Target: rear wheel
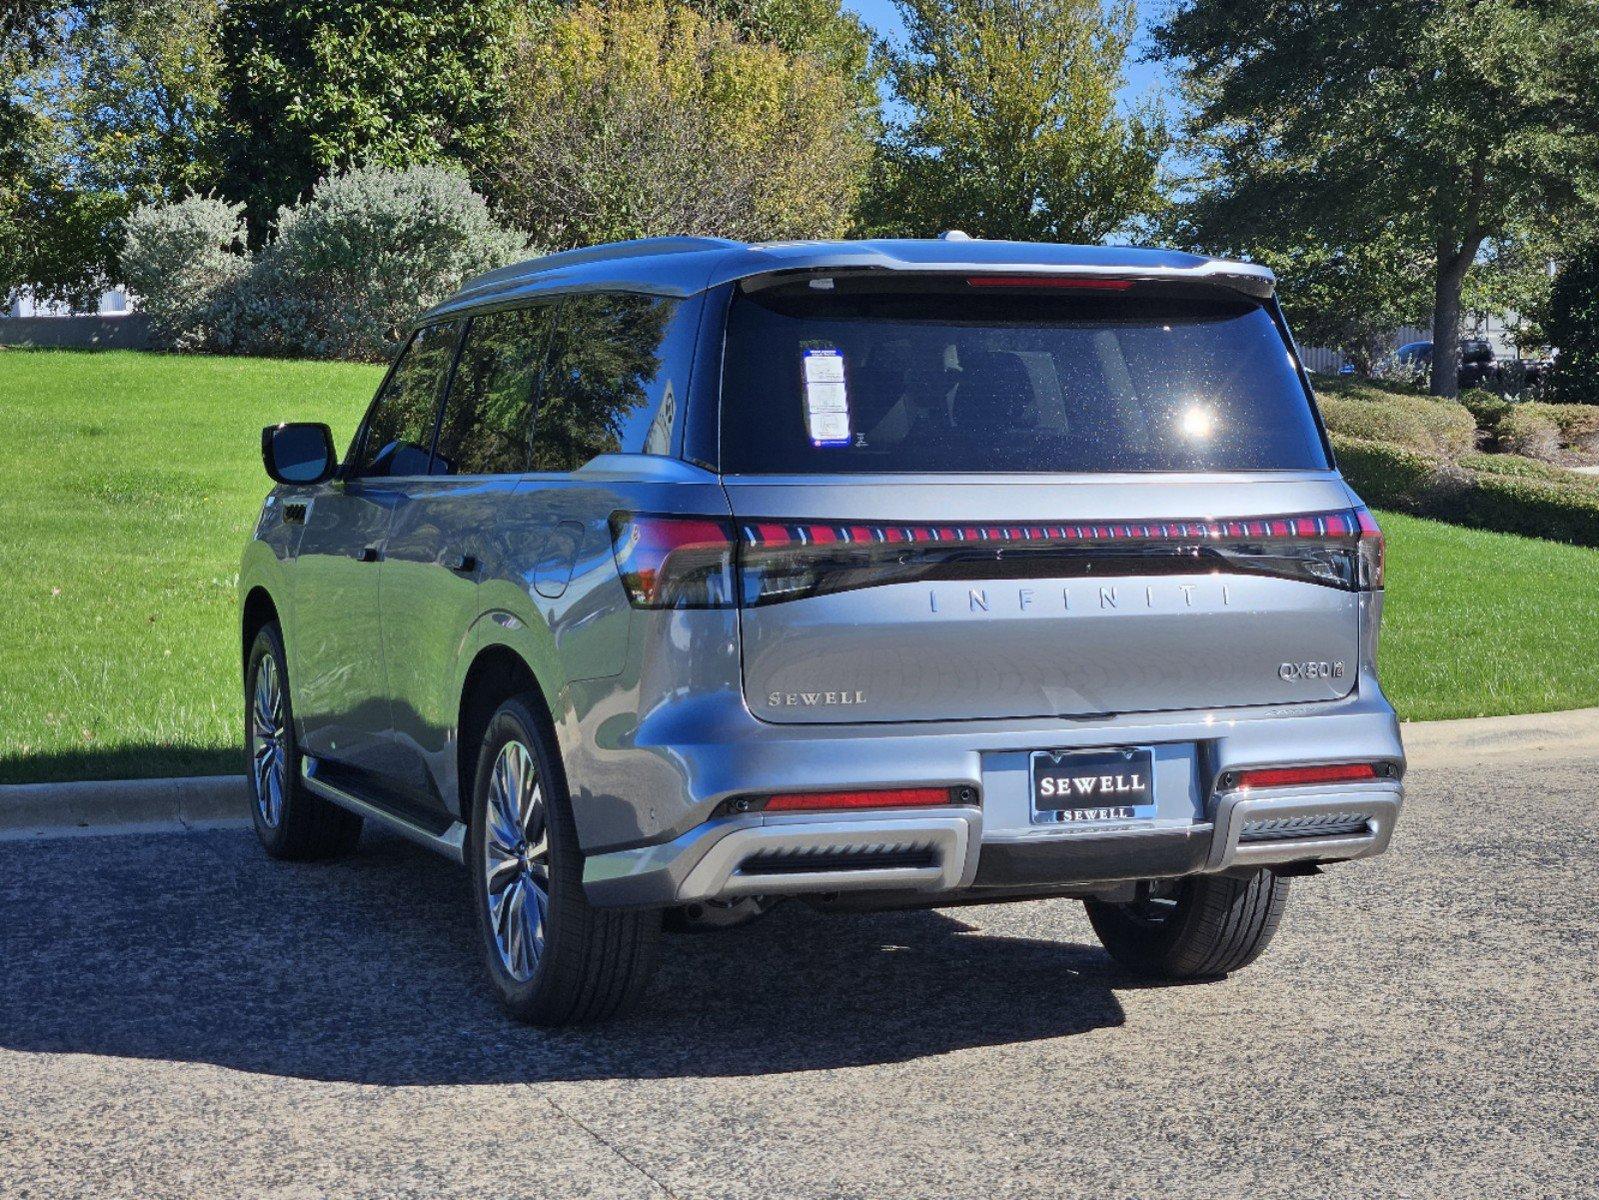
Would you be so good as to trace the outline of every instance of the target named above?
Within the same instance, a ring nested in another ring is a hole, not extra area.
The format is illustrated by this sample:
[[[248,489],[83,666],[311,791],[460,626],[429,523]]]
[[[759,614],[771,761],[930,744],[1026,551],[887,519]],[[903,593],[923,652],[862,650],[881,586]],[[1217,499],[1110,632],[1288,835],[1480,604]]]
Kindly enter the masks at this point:
[[[345,855],[355,850],[362,828],[362,819],[307,791],[300,779],[300,757],[295,740],[292,703],[281,631],[274,621],[257,632],[246,666],[246,750],[253,822],[261,844],[271,857],[292,860],[313,860]]]
[[[1091,924],[1111,957],[1131,971],[1158,978],[1177,980],[1219,976],[1249,965],[1267,948],[1287,903],[1290,882],[1263,868],[1245,876],[1211,875],[1140,884],[1135,900],[1124,903],[1084,901]]]
[[[480,752],[474,789],[468,849],[481,945],[490,978],[502,1006],[516,1019],[547,1026],[598,1021],[618,1015],[637,1001],[653,969],[661,923],[660,911],[607,910],[590,907],[582,886],[582,861],[564,781],[547,724],[522,698],[503,703],[488,725]]]

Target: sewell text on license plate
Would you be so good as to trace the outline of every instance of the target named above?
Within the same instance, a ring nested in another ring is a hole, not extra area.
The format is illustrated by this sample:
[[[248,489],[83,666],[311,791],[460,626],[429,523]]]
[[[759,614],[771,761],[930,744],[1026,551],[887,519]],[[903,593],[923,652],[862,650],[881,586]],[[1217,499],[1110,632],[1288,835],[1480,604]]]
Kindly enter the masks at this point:
[[[1036,824],[1053,824],[1154,819],[1156,810],[1153,781],[1153,750],[1147,747],[1123,747],[1091,750],[1037,751],[1032,756],[1032,821]]]

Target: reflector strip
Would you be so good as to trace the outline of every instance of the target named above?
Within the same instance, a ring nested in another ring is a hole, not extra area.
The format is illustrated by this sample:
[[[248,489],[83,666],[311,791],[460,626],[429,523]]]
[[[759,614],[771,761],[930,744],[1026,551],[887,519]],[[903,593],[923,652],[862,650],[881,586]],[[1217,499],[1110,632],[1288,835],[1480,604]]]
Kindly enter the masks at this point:
[[[921,787],[917,788],[855,790],[777,794],[768,798],[763,808],[765,812],[914,807],[949,804],[951,800],[950,788]]]
[[[1236,786],[1241,789],[1256,787],[1276,787],[1348,782],[1367,781],[1380,777],[1377,767],[1370,763],[1354,763],[1299,767],[1269,768],[1242,771],[1238,773]]]

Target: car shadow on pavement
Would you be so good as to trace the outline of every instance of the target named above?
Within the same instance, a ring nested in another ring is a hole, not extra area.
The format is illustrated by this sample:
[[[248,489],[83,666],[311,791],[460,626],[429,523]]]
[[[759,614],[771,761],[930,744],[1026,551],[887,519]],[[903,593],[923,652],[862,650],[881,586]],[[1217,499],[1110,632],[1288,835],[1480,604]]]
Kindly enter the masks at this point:
[[[602,1027],[549,1032],[518,1026],[499,1013],[482,981],[463,871],[401,841],[369,833],[355,857],[330,864],[282,864],[265,860],[248,832],[217,832],[0,844],[0,1046],[12,1050],[199,1062],[290,1077],[401,1085],[767,1074],[895,1062],[967,1048],[1061,1037],[1124,1022],[1113,988],[1131,987],[1097,946],[983,934],[943,912],[827,916],[791,903],[744,929],[664,938],[661,968],[636,1016]]]

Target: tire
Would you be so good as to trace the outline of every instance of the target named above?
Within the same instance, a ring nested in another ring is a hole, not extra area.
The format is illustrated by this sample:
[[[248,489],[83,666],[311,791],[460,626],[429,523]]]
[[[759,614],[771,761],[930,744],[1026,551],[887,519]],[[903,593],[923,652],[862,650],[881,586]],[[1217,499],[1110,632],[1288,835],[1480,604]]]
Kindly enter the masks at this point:
[[[301,861],[326,859],[351,854],[359,841],[363,819],[308,791],[300,780],[301,758],[295,741],[292,698],[281,631],[276,621],[261,627],[252,645],[245,670],[245,765],[249,786],[253,824],[263,847],[272,858]]]
[[[578,844],[568,792],[549,724],[525,699],[513,698],[499,708],[485,730],[473,789],[467,854],[480,943],[490,981],[503,1008],[514,1018],[534,1025],[555,1026],[603,1021],[622,1014],[638,1001],[654,968],[661,926],[660,910],[609,910],[590,907],[582,886],[583,859]],[[520,797],[512,813],[507,797]]]
[[[1288,900],[1289,882],[1264,867],[1247,876],[1209,875],[1192,877],[1165,885],[1140,885],[1140,898],[1127,904],[1085,900],[1089,920],[1108,953],[1119,964],[1135,973],[1171,981],[1221,976],[1249,965],[1264,952],[1275,932]]]

